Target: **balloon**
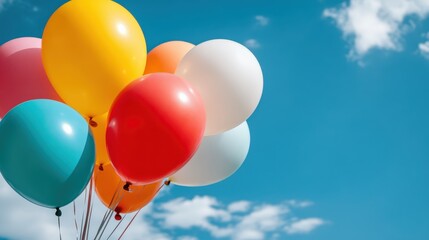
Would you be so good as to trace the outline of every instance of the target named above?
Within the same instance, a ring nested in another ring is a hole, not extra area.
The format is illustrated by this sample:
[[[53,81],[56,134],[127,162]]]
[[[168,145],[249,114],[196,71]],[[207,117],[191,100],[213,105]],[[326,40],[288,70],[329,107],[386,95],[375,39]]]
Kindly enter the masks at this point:
[[[162,179],[171,175],[186,163],[197,149],[203,135],[205,123],[205,113],[202,101],[198,94],[194,91],[187,82],[172,74],[164,73],[155,73],[146,75],[127,86],[118,96],[112,106],[109,117],[106,138],[107,147],[111,161],[120,177],[126,181],[139,184],[148,184]]]
[[[42,41],[42,52],[43,62],[50,80],[57,91],[64,101],[85,116],[92,117],[106,113],[117,94],[129,83],[143,74],[146,61],[146,45],[143,33],[137,21],[127,10],[117,3],[109,0],[83,1],[69,1],[59,8],[50,18],[44,30]]]
[[[105,113],[105,114],[98,116],[95,117],[90,120],[90,124],[92,132],[93,132],[96,149],[96,161],[95,163],[99,165],[109,163],[110,161],[107,150],[106,143],[106,137],[107,121],[108,113]]]
[[[29,37],[25,37],[12,40],[0,46],[0,117],[4,117],[7,112],[15,106],[23,102],[34,99],[51,99],[61,101],[61,100],[49,81],[42,64],[41,51],[41,39]]]
[[[0,122],[0,171],[7,182],[14,190],[29,201],[42,206],[52,208],[61,207],[73,201],[85,188],[91,177],[94,164],[94,141],[90,130],[85,120],[76,112],[65,104],[51,100],[32,100],[23,103],[12,109]]]
[[[174,74],[178,65],[181,60],[195,45],[187,42],[181,41],[171,41],[162,44],[158,46],[150,51],[147,57],[147,63],[145,71],[145,74],[148,74],[158,72],[163,72],[170,73]]]
[[[173,183],[177,185],[188,186],[203,186],[215,183],[225,179],[234,173],[243,163],[248,153],[250,145],[250,135],[248,126],[246,122],[233,129],[218,135],[204,137],[202,142],[198,150],[189,162],[172,176],[168,179]]]
[[[137,185],[131,185],[128,191],[123,190],[123,187],[126,183],[122,181],[115,171],[111,164],[108,163],[103,165],[102,170],[95,168],[94,177],[95,188],[97,195],[104,205],[112,210],[116,211],[118,213],[128,213],[136,211],[142,208],[150,202],[155,197],[162,184],[162,180],[148,185],[135,186]]]
[[[176,74],[189,82],[195,90],[201,94],[207,113],[207,123],[205,135],[214,135],[236,127],[248,118],[256,108],[261,98],[263,87],[263,77],[261,68],[255,56],[245,47],[238,43],[228,40],[219,39],[204,42],[191,49],[184,57],[176,70]]]

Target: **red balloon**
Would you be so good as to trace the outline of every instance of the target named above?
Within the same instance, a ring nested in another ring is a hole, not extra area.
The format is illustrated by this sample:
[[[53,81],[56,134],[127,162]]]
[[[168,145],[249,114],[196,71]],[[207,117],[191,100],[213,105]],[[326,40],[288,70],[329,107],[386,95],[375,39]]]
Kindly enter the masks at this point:
[[[206,116],[202,100],[186,81],[175,75],[167,73],[155,73],[144,76],[128,85],[116,98],[111,108],[106,135],[106,142],[111,161],[117,171],[118,175],[126,181],[137,184],[147,184],[160,180],[173,174],[188,162],[197,149],[202,139],[205,127]]]

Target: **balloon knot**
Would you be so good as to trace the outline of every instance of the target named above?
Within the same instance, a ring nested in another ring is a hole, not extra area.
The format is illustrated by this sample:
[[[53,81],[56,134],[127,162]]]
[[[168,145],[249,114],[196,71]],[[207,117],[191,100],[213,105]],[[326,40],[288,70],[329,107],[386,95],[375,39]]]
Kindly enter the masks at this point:
[[[122,216],[117,212],[115,216],[115,220],[120,221],[122,218]]]
[[[104,164],[100,164],[99,166],[99,170],[102,171],[104,170],[103,165]]]
[[[130,191],[129,186],[132,184],[130,182],[126,182],[126,183],[123,187],[124,190],[126,191]]]
[[[94,121],[92,117],[91,118],[90,116],[89,121],[90,126],[95,127],[99,126],[98,125],[98,123]]]
[[[167,180],[163,183],[167,186],[169,186],[171,182],[171,180]]]
[[[57,217],[61,217],[62,216],[62,212],[57,206],[55,214]]]

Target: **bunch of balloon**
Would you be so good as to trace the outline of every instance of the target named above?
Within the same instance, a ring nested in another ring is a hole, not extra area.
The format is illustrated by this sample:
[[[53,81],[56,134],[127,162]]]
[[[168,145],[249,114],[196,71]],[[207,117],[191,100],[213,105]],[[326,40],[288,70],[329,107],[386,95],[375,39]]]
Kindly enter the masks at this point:
[[[67,2],[53,13],[46,25],[41,39],[30,37],[14,39],[0,46],[0,172],[8,184],[20,195],[31,202],[44,207],[56,209],[56,216],[61,217],[60,208],[74,201],[85,189],[90,184],[89,198],[90,200],[94,179],[94,166],[105,166],[106,172],[112,176],[105,141],[108,111],[114,99],[125,86],[143,75],[147,56],[145,38],[137,21],[126,9],[113,1],[104,0],[96,1],[86,1],[77,0]],[[128,196],[114,208],[123,213],[137,210],[153,198],[156,192],[147,190],[159,186],[154,184],[135,197],[139,198],[145,196],[144,203],[140,198],[138,205],[133,204],[134,208],[126,208]],[[80,239],[87,239],[89,230],[81,230]],[[97,182],[97,186],[107,186],[110,182],[104,183]],[[85,206],[89,210],[93,204],[89,203]],[[86,220],[83,228],[90,227]],[[102,193],[101,187],[95,190]]]
[[[136,19],[123,7],[114,1],[106,0],[89,1],[83,0],[74,0],[66,3],[55,11],[45,26],[42,38],[19,38],[6,43],[0,47],[0,119],[0,172],[13,189],[31,202],[50,208],[56,208],[60,217],[59,208],[70,203],[89,186],[86,216],[81,225],[80,238],[87,239],[89,235],[92,188],[107,209],[105,216],[94,238],[100,239],[112,214],[116,212],[115,218],[120,220],[122,214],[138,211],[153,200],[162,187],[165,179],[170,183],[186,186],[201,186],[216,183],[232,175],[244,162],[250,148],[250,134],[247,120],[257,107],[262,96],[263,82],[262,70],[255,56],[244,46],[233,41],[221,39],[207,41],[196,45],[182,41],[167,42],[156,47],[147,54],[145,37]]]
[[[250,147],[250,133],[246,120],[256,108],[262,95],[263,81],[262,71],[256,58],[249,50],[240,44],[229,40],[218,39],[204,42],[196,46],[182,41],[172,41],[161,44],[149,52],[145,74],[139,81],[133,83],[120,93],[111,109],[106,141],[110,158],[118,173],[125,181],[135,184],[147,184],[167,177],[173,184],[188,186],[203,186],[218,182],[232,175],[244,162]],[[197,111],[186,113],[182,109],[192,107],[185,90],[170,90],[176,92],[176,102],[167,99],[168,93],[160,90],[157,86],[171,78],[176,85],[183,79],[191,90],[188,94],[198,94],[201,98],[206,114],[205,132],[200,144],[196,147],[198,136],[196,128],[201,129],[197,121]],[[182,134],[179,130],[178,125],[183,129],[191,127]],[[187,140],[178,144],[177,140],[168,140],[173,138]],[[157,118],[162,119],[163,125],[159,127]],[[138,113],[143,117],[137,120]],[[177,124],[173,121],[181,119]],[[120,129],[127,129],[121,133]],[[158,108],[158,104],[164,104]]]

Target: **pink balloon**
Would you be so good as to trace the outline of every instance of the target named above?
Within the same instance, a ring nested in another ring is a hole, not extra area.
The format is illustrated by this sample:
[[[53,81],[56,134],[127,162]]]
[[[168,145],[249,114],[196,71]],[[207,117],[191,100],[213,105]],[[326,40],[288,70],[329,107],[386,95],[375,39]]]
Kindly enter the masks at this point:
[[[42,64],[41,49],[41,39],[29,37],[13,39],[0,46],[0,118],[3,118],[6,113],[15,106],[23,102],[34,99],[50,99],[58,101],[62,101],[52,86],[46,74]]]

